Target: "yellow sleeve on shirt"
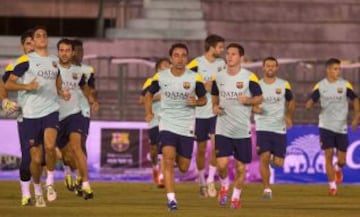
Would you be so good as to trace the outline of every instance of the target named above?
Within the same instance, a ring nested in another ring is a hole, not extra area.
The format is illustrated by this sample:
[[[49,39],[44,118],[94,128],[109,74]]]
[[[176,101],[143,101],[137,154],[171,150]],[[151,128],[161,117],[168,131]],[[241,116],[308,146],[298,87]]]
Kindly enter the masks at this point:
[[[318,83],[314,86],[313,91],[317,91],[315,90],[319,89],[319,84]]]
[[[152,77],[152,81],[158,81],[159,79],[159,73],[157,73]]]
[[[251,73],[250,77],[250,81],[252,81],[256,83],[260,82],[259,81],[258,77],[253,73]]]
[[[6,66],[5,71],[6,72],[10,72],[14,70],[14,65],[11,63],[10,63]]]
[[[197,59],[193,59],[187,66],[187,69],[191,69],[190,70],[196,67],[198,67],[198,63]]]
[[[142,88],[142,90],[144,90],[150,86],[152,82],[152,78],[148,78],[145,82]]]
[[[202,76],[198,73],[196,73],[195,78],[196,78],[196,82],[199,82],[204,83]]]
[[[17,59],[16,64],[19,64],[24,63],[29,61],[29,59],[28,55],[23,55]]]
[[[289,82],[286,82],[285,87],[286,89],[291,90],[291,86]]]
[[[347,88],[353,90],[353,87],[351,83],[349,82],[347,82],[346,87]]]

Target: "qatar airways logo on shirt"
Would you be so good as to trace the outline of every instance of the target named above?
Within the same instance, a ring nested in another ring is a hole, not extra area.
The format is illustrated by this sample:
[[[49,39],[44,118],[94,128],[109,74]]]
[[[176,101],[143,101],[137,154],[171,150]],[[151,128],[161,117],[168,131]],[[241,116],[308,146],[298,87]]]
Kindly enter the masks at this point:
[[[51,70],[41,70],[37,71],[37,76],[44,78],[46,80],[54,80],[56,79],[58,75],[58,71],[56,70],[57,71]]]
[[[62,88],[64,89],[73,90],[77,88],[78,87],[78,83],[76,82],[63,81],[62,84]]]
[[[164,94],[167,99],[176,100],[186,100],[190,94],[191,93],[186,92],[182,92],[170,91],[165,91]]]
[[[268,96],[264,98],[264,103],[271,104],[276,104],[280,102],[281,101],[281,97],[272,96]]]
[[[342,95],[338,96],[340,95],[330,95],[330,96],[328,95],[326,96],[321,96],[322,99],[332,101],[340,101],[344,98],[343,97]]]
[[[220,97],[227,100],[237,100],[239,96],[243,94],[243,92],[229,91],[220,91]]]

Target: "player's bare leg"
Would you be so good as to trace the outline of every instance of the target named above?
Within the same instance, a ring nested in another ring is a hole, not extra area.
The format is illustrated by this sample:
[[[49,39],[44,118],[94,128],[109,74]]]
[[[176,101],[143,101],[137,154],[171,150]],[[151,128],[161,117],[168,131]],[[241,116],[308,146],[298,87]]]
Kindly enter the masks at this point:
[[[346,152],[340,151],[338,149],[337,154],[337,161],[334,168],[335,170],[335,180],[337,184],[338,184],[342,183],[343,179],[343,176],[342,169],[346,164]]]
[[[177,202],[175,197],[174,176],[174,165],[176,157],[176,150],[174,146],[163,146],[162,151],[163,155],[164,167],[164,173],[165,189],[167,194],[169,210],[175,209],[176,211],[177,207]],[[180,163],[179,167],[181,171]]]
[[[33,185],[34,183],[35,199],[35,206],[38,207],[45,207],[46,205],[45,201],[43,197],[42,187],[41,184],[40,179],[42,171],[42,147],[40,146],[34,146],[30,148],[31,161],[30,168],[32,177]]]
[[[211,134],[210,137],[211,145],[211,149],[209,158],[209,169],[207,181],[208,195],[211,197],[216,197],[217,193],[214,180],[217,169],[216,165],[216,161],[215,144],[215,135]]]
[[[221,157],[217,158],[217,167],[221,185],[220,191],[218,195],[218,199],[219,203],[221,206],[225,206],[227,204],[228,198],[228,194],[230,182],[228,175],[228,167],[230,159],[229,157]]]
[[[158,157],[158,150],[157,145],[150,144],[150,154],[151,162],[153,169],[153,181],[157,186],[159,183],[159,174]]]
[[[205,173],[205,158],[207,145],[207,141],[198,141],[197,143],[197,147],[196,162],[198,173],[198,180],[200,188],[200,195],[206,197],[208,196],[207,185],[206,186]]]
[[[332,148],[330,148],[324,150],[325,154],[325,163],[326,171],[328,179],[330,189],[329,191],[329,195],[334,196],[336,195],[337,191],[337,186],[335,180],[335,171],[333,163],[333,158],[334,152]]]
[[[71,148],[71,145],[68,143],[65,147],[61,149],[62,158],[64,166],[64,170],[65,174],[64,181],[66,188],[70,191],[74,191],[75,189],[75,182],[73,179],[72,174],[72,170],[76,169],[75,158]]]
[[[93,193],[90,186],[89,181],[87,163],[87,159],[82,149],[82,137],[80,133],[76,133],[72,132],[71,134],[70,132],[70,144],[76,160],[78,164],[78,168],[80,172],[82,180],[82,188],[84,199],[92,199],[93,197]]]
[[[246,164],[236,160],[236,175],[234,185],[233,192],[231,200],[231,208],[236,209],[237,209],[241,208],[241,204],[240,199],[241,194],[244,184],[246,176]]]
[[[56,151],[55,147],[57,135],[57,130],[53,128],[46,128],[44,133],[45,153],[46,164],[47,172],[46,184],[47,196],[47,200],[49,201],[53,201],[56,199],[57,195],[54,185],[54,170],[56,162],[57,157],[56,156]]]
[[[163,188],[165,187],[164,180],[164,166],[163,155],[161,154],[159,154],[158,157],[159,172],[158,181],[158,186],[159,188]]]
[[[269,165],[270,167],[270,161],[271,153],[269,152],[265,152],[260,154],[260,172],[262,180],[264,190],[263,197],[265,199],[271,199],[271,192],[272,194],[270,187],[270,170]]]

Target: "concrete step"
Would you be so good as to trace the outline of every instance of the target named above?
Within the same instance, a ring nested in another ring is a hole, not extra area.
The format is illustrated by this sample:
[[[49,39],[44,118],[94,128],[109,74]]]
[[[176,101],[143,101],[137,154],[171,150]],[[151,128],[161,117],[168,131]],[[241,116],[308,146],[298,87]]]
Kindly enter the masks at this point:
[[[199,19],[203,19],[203,14],[201,10],[190,10],[172,9],[147,9],[143,12],[145,13],[145,18],[154,19],[171,19],[169,20],[175,19],[184,20]]]
[[[217,32],[218,34],[225,35],[228,40],[236,40],[241,36],[241,41],[248,41],[281,42],[291,42],[304,43],[308,42],[315,43],[333,43],[337,42],[348,43],[360,43],[360,33],[358,24],[350,23],[275,23],[271,23],[235,22],[229,23],[225,22],[209,21],[207,25],[209,32]]]
[[[168,29],[175,30],[173,29],[192,30],[205,30],[206,26],[206,22],[202,20],[193,20],[189,21],[181,20],[172,20],[152,19],[132,19],[134,20],[129,20],[127,24],[127,27],[131,29],[165,29],[170,30]]]
[[[340,5],[334,2],[341,2],[336,0],[321,0],[322,2],[314,0],[300,0],[302,1],[287,0],[288,2],[283,0],[279,1],[271,0],[273,1],[261,1],[237,0],[235,1],[224,1],[223,5],[216,1],[204,1],[203,6],[203,13],[212,20],[223,20],[235,22],[249,22],[247,21],[256,22],[305,22],[309,23],[322,22],[320,23],[328,22],[332,23],[337,22],[349,22],[358,23],[360,20],[360,1],[356,0],[352,3],[345,3],[345,0],[342,0]],[[279,10],[283,11],[285,13],[279,13]]]
[[[106,30],[106,37],[112,39],[169,39],[192,40],[203,40],[207,35],[206,31],[204,30],[173,30],[169,31],[164,29],[165,30],[147,29],[121,29],[111,28]]]
[[[201,2],[198,0],[180,0],[176,1],[162,0],[145,0],[144,3],[144,8],[147,9],[171,9],[201,9]]]

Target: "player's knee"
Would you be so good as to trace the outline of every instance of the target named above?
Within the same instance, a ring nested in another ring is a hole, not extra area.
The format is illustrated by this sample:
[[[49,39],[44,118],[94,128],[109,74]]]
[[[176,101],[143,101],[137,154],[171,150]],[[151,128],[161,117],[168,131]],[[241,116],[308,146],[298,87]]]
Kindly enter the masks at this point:
[[[275,158],[273,163],[275,163],[273,164],[277,167],[283,167],[284,163],[284,159],[280,158]]]
[[[181,166],[180,168],[179,166],[179,171],[182,173],[184,173],[188,171],[188,167]]]
[[[269,165],[270,163],[270,158],[261,157],[260,159],[260,163],[263,165]]]
[[[346,164],[346,163],[345,159],[338,159],[337,164],[340,168],[344,167]]]
[[[55,151],[56,145],[56,141],[53,139],[45,139],[44,143],[45,149],[46,150],[51,149],[49,150],[54,149]]]
[[[325,155],[325,163],[332,164],[333,164],[333,155]]]
[[[324,150],[325,160],[332,160],[334,153],[332,149],[326,149]]]
[[[31,163],[39,165],[43,164],[42,163],[42,157],[39,155],[34,155],[36,156],[32,156],[31,159]]]
[[[158,150],[156,146],[151,146],[150,150],[150,154],[153,156],[158,154]]]
[[[64,156],[62,160],[63,160],[63,164],[66,166],[70,166],[71,164],[71,158],[68,156]]]
[[[183,163],[181,164],[179,164],[179,171],[183,173],[187,172],[189,168],[190,164],[188,163],[189,164]]]
[[[175,158],[173,157],[165,156],[167,157],[163,157],[163,161],[165,166],[168,167],[173,167],[175,160]]]
[[[56,154],[56,151],[55,146],[47,145],[45,148],[45,153]]]
[[[206,155],[205,151],[198,151],[196,155],[197,159],[204,159],[205,161],[205,153]]]
[[[220,171],[224,171],[228,169],[226,164],[217,163],[217,170]]]
[[[197,144],[197,151],[205,152],[207,147],[207,141],[198,141]]]
[[[236,170],[237,174],[242,175],[246,173],[246,167],[244,167],[240,166],[242,167],[237,167]]]
[[[72,143],[71,146],[71,150],[77,155],[81,152],[82,153],[83,152],[80,144],[78,144]]]

